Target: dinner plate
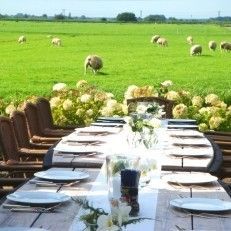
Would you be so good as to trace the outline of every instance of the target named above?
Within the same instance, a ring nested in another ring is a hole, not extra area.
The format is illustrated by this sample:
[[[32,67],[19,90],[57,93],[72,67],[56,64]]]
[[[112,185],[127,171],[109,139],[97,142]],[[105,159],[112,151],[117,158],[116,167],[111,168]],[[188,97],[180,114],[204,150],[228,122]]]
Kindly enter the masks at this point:
[[[79,171],[72,171],[58,170],[54,170],[52,171],[43,171],[34,173],[34,176],[38,177],[42,179],[50,180],[61,181],[69,181],[80,180],[84,179],[89,178],[89,174],[87,172]]]
[[[122,123],[126,123],[122,117],[98,117],[97,120],[97,122],[110,122],[117,123],[115,122]]]
[[[179,128],[190,129],[194,128],[194,129],[199,127],[197,125],[189,124],[169,124],[168,123],[167,128]]]
[[[192,122],[196,122],[196,120],[192,119],[168,119],[168,122],[177,122],[175,123],[180,122],[190,122],[188,123]]]
[[[183,153],[179,152],[173,152],[168,154],[168,155],[178,157],[203,157],[212,156],[207,153],[201,152],[197,152],[193,151],[195,152],[181,152]]]
[[[170,201],[170,205],[174,206],[175,207],[190,210],[196,211],[215,212],[227,211],[231,210],[231,202],[229,201],[225,201],[218,199],[200,198],[182,198],[178,199],[175,199]]]
[[[7,198],[8,199],[15,202],[31,204],[52,204],[64,202],[70,200],[70,196],[64,195],[66,194],[52,192],[40,191],[18,191],[16,192],[15,192],[6,196]]]
[[[168,182],[174,183],[185,184],[203,184],[210,183],[217,180],[217,177],[213,176],[209,174],[203,173],[190,173],[192,174],[186,173],[180,173],[178,174],[169,174],[162,177],[162,179]]]
[[[105,123],[101,122],[95,122],[91,123],[92,126],[96,126],[109,127],[121,127],[124,125],[120,123],[115,123],[109,122]]]

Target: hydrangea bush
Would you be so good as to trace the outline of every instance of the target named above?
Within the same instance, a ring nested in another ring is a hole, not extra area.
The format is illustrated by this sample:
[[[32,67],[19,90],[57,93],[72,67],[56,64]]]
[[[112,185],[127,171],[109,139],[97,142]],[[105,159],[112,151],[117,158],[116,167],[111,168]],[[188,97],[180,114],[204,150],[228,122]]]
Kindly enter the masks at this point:
[[[50,98],[50,102],[55,123],[61,125],[68,125],[85,126],[96,120],[97,116],[123,116],[128,114],[128,109],[126,103],[127,99],[152,96],[161,97],[174,101],[175,105],[173,109],[173,118],[184,118],[197,119],[200,131],[214,130],[227,131],[231,131],[231,106],[222,101],[216,94],[210,94],[206,96],[193,95],[188,91],[183,90],[177,91],[172,90],[171,88],[173,84],[171,80],[167,80],[155,86],[142,86],[130,85],[124,94],[124,99],[123,103],[117,102],[112,93],[104,92],[89,84],[84,80],[77,81],[76,88],[70,88],[64,83],[58,83],[53,86],[52,92]],[[0,111],[1,115],[10,115],[13,110],[22,110],[22,109],[26,101],[35,102],[37,98],[36,96],[30,96],[22,102],[18,101],[7,103],[0,99]]]

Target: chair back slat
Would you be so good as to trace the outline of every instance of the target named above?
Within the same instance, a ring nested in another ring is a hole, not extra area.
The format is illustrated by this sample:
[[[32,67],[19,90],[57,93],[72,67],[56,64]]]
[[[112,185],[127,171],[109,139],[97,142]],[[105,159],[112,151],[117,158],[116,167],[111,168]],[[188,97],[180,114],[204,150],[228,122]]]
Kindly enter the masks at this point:
[[[129,112],[133,112],[135,108],[136,110],[137,103],[145,102],[152,103],[150,102],[155,102],[159,104],[161,107],[163,104],[164,108],[164,110],[166,113],[164,116],[164,118],[168,118],[168,119],[173,117],[172,113],[173,105],[174,105],[174,101],[170,100],[160,97],[140,97],[138,98],[127,99],[128,111]]]
[[[49,101],[46,99],[41,97],[40,99],[39,97],[36,103],[38,116],[38,117],[40,121],[41,130],[43,130],[47,128],[53,129],[53,121],[52,114]]]
[[[10,159],[19,161],[19,157],[17,153],[18,149],[18,146],[15,134],[12,123],[10,119],[6,117],[0,116],[0,139],[4,161],[6,161]]]
[[[15,111],[11,114],[11,118],[13,125],[16,137],[18,143],[18,147],[21,148],[30,147],[30,139],[29,135],[28,130],[26,119],[24,112],[19,111]]]
[[[39,136],[41,136],[41,132],[42,133],[40,128],[38,116],[36,104],[35,106],[33,103],[27,102],[24,108],[24,110],[29,130],[29,136],[32,137],[36,135]]]

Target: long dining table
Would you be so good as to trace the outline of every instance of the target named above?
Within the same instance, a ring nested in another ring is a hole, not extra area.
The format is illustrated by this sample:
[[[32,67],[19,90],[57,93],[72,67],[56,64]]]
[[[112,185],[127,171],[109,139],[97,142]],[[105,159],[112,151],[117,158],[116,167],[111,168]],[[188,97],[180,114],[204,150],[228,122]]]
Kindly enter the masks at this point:
[[[14,192],[50,192],[67,195],[70,199],[61,202],[51,210],[37,210],[32,207],[36,206],[29,203],[27,210],[18,208],[21,204],[8,199],[2,199],[0,210],[0,229],[12,227],[16,230],[24,229],[59,230],[85,230],[85,224],[80,220],[80,216],[89,212],[76,202],[76,199],[87,199],[92,206],[103,209],[110,214],[110,204],[108,198],[108,190],[105,166],[105,159],[106,155],[134,153],[140,155],[152,157],[158,156],[157,161],[161,159],[162,171],[154,171],[150,181],[139,186],[139,200],[140,209],[138,217],[147,218],[138,223],[127,225],[125,231],[155,230],[229,230],[231,226],[231,201],[230,197],[221,185],[216,177],[210,175],[210,170],[216,156],[213,144],[201,133],[195,130],[185,129],[161,129],[157,131],[159,142],[150,149],[138,148],[130,148],[128,144],[128,133],[120,127],[108,128],[93,126],[85,128],[79,128],[72,134],[64,138],[54,147],[50,151],[45,159],[46,173],[54,171],[83,172],[88,174],[88,178],[69,184],[52,182],[48,184],[36,176],[19,188]],[[182,203],[186,200],[191,200],[198,209],[190,209],[186,208],[176,203]],[[181,180],[185,176],[189,179],[195,179],[184,184]],[[208,206],[212,206],[211,210],[206,211]],[[208,203],[203,203],[207,199],[211,199]],[[220,208],[216,211],[216,202]]]

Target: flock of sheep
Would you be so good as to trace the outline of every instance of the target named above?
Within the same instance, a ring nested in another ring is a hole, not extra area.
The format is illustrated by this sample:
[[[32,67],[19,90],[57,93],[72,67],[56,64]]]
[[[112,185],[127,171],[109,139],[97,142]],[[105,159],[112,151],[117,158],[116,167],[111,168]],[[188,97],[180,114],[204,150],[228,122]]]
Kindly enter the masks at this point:
[[[103,67],[103,63],[101,58],[99,56],[95,55],[91,55],[87,56],[84,63],[85,73],[85,75],[88,68],[89,67],[91,68],[94,74],[95,74]],[[190,56],[197,55],[201,55],[202,51],[202,46],[197,44],[193,45],[193,37],[189,35],[186,39],[187,43],[191,45],[190,52]],[[164,47],[168,46],[168,43],[166,38],[162,37],[159,35],[153,35],[151,39],[151,43],[155,43],[159,45]],[[222,41],[220,44],[220,49],[224,51],[231,51],[231,43],[229,42]],[[48,36],[52,38],[51,43],[52,45],[61,46],[61,39],[57,37]],[[209,41],[208,45],[209,49],[215,51],[217,47],[217,43],[214,41]],[[27,38],[23,35],[18,38],[18,43],[25,43]]]
[[[192,36],[188,36],[186,39],[187,43],[191,45],[190,50],[190,54],[191,56],[196,55],[201,55],[202,51],[202,46],[198,44],[193,45],[193,38]],[[167,40],[159,35],[153,35],[151,39],[151,43],[155,43],[160,45],[161,46],[168,46],[168,44]],[[229,42],[223,41],[220,43],[220,47],[221,51],[227,51],[227,52],[231,51],[231,43]],[[209,41],[208,45],[209,49],[215,51],[217,47],[217,43],[214,41]]]
[[[103,63],[101,58],[99,56],[95,55],[91,55],[87,56],[84,63],[85,73],[85,75],[88,68],[89,67],[91,68],[94,74],[95,74],[103,67]],[[52,45],[61,46],[61,39],[57,37],[47,36],[50,38],[52,38],[51,43]],[[18,38],[18,43],[25,43],[26,41],[26,37],[23,35]]]

